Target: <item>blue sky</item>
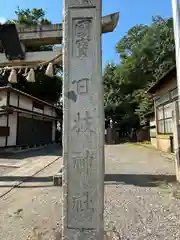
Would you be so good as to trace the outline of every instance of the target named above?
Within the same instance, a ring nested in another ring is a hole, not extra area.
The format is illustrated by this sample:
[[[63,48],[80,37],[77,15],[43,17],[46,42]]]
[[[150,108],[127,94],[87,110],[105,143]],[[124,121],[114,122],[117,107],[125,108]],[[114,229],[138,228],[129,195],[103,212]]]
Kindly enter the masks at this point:
[[[166,17],[170,17],[172,14],[171,4],[171,0],[110,0],[103,0],[103,15],[108,14],[119,11],[120,13],[120,17],[118,25],[114,32],[103,35],[103,66],[107,63],[112,61],[117,63],[118,57],[115,51],[115,46],[118,41],[122,38],[131,27],[137,24],[148,24],[151,22],[152,16],[159,15]],[[46,17],[54,23],[58,23],[62,21],[62,0],[33,0],[29,1],[25,0],[5,0],[3,8],[0,8],[0,19],[11,19],[15,17],[14,11],[18,6],[21,8],[32,8],[34,7],[39,8],[43,8],[46,12]]]

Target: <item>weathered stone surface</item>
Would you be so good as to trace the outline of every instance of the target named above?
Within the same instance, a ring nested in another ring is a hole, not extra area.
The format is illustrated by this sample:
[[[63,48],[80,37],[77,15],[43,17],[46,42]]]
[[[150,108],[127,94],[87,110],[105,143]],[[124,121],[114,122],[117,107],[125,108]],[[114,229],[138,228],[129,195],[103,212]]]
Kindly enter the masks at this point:
[[[64,162],[63,185],[64,202],[63,203],[64,214],[63,225],[63,236],[69,239],[81,239],[85,240],[90,239],[94,239],[103,240],[103,234],[104,174],[104,125],[103,91],[101,65],[101,11],[99,7],[102,0],[92,1],[96,5],[92,7],[82,4],[83,8],[80,7],[79,3],[72,6],[73,3],[78,3],[74,0],[64,0],[64,23],[63,27],[64,31],[63,37],[64,51],[63,57],[64,81],[63,93],[64,99],[64,126],[63,130],[64,138],[63,156]]]
[[[41,63],[50,60],[50,59],[55,59],[54,61],[53,62],[57,64],[62,64],[62,56],[60,56],[62,52],[62,48],[61,47],[57,47],[53,49],[53,51],[32,52],[27,52],[26,51],[25,60],[20,60],[22,61],[16,60],[10,61],[6,58],[5,54],[1,53],[0,54],[0,67],[9,66],[7,67],[14,66],[23,66],[40,64]],[[59,56],[57,59],[56,59],[55,58],[58,56]]]
[[[17,25],[17,32],[18,30],[20,40],[27,46],[38,45],[47,44],[45,45],[58,44],[62,42],[62,33],[63,29],[62,28],[62,24],[52,24],[50,25],[37,26],[33,26]],[[112,13],[114,14],[107,15],[101,18],[101,25],[102,33],[112,32],[115,28],[117,24],[119,16],[119,13]]]

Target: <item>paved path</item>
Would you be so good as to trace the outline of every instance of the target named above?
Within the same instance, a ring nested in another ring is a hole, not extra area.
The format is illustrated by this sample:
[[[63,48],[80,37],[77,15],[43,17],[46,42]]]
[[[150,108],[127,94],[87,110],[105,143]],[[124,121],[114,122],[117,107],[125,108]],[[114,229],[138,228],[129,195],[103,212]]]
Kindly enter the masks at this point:
[[[53,144],[54,145],[50,145],[41,149],[27,151],[25,152],[21,152],[4,157],[0,156],[0,176],[4,175],[14,170],[19,168],[24,165],[31,162],[31,163],[35,162],[40,158],[47,156],[52,156],[53,153],[53,156],[59,156],[61,153],[57,149],[57,145]]]
[[[43,239],[49,240],[54,239],[59,228],[61,219],[61,211],[62,195],[61,188],[55,187],[53,185],[53,180],[52,176],[59,170],[62,163],[60,158],[59,159],[32,179],[29,180],[13,190],[5,196],[0,200],[0,239],[9,240],[40,240],[35,233],[39,234],[43,233]],[[37,238],[33,238],[34,235]]]
[[[175,240],[180,239],[180,199],[173,197],[173,191],[178,188],[174,182],[175,178],[174,173],[174,162],[164,159],[159,152],[148,148],[125,144],[120,145],[106,146],[106,166],[105,189],[105,218],[106,228],[110,227],[113,222],[121,236],[121,240],[154,240],[159,239],[166,240]],[[11,240],[19,240],[34,239],[31,238],[35,231],[43,235],[43,240],[50,239],[60,240],[57,236],[60,229],[61,221],[62,188],[53,186],[52,181],[52,177],[58,170],[61,164],[61,160],[59,159],[51,165],[26,182],[21,185],[2,198],[0,200],[0,239]]]

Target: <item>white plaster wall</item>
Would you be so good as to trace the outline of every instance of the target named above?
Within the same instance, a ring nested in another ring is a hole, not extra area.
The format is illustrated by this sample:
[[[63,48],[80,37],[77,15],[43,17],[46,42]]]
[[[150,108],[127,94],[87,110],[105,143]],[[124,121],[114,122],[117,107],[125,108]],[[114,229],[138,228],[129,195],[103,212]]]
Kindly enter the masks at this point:
[[[54,120],[52,123],[52,141],[55,141],[55,137],[56,129],[56,124]]]
[[[14,113],[9,115],[9,121],[10,133],[7,140],[7,146],[12,146],[16,145],[16,141],[17,129],[17,114],[16,112]]]
[[[44,114],[47,115],[51,116],[52,114],[52,108],[48,106],[45,106],[44,109]]]
[[[0,137],[0,147],[5,147],[6,141],[6,137]]]
[[[34,108],[33,107],[33,111],[39,113],[43,114],[43,110],[42,109]]]
[[[1,107],[7,104],[7,92],[2,92],[4,91],[0,92],[0,111],[2,108]]]
[[[52,111],[52,116],[55,117],[56,117],[56,112],[54,108]]]
[[[15,106],[17,107],[18,105],[18,95],[15,93],[14,92],[10,92],[10,105]]]
[[[19,113],[19,116],[28,118],[32,118],[32,115],[30,114],[23,113]]]
[[[19,103],[19,107],[25,109],[32,111],[32,100],[26,97],[22,96],[20,96]]]
[[[6,126],[7,124],[7,116],[3,116],[5,115],[1,116],[0,117],[0,126]],[[1,137],[0,135],[0,147],[4,147],[6,143],[6,137],[4,136]]]

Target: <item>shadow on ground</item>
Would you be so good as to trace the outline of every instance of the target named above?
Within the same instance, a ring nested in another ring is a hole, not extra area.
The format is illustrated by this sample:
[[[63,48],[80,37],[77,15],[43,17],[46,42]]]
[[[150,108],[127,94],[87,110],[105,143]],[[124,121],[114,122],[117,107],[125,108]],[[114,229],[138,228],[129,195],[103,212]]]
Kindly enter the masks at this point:
[[[16,159],[23,160],[25,158],[36,157],[52,155],[55,156],[62,156],[62,148],[57,144],[58,145],[48,146],[47,147],[40,149],[35,149],[24,152],[16,153],[9,152],[3,153],[0,154],[0,158],[7,159],[11,159],[18,160]]]
[[[7,183],[3,185],[2,183],[0,186],[0,188],[9,187],[15,186],[14,185],[14,183],[19,182],[36,183],[52,183],[52,185],[50,185],[48,184],[49,188],[50,186],[54,186],[53,181],[53,177],[55,176],[47,176],[39,177],[33,176],[35,177],[25,176],[0,176],[0,182],[4,182]],[[47,185],[41,185],[43,184],[35,185],[29,184],[24,186],[20,184],[17,188],[36,188],[47,187]],[[62,167],[59,171],[60,174],[62,171]],[[7,182],[10,182],[8,185]]]
[[[48,182],[53,181],[53,176],[38,177],[20,176],[0,176],[0,181],[3,182],[3,181],[8,182],[22,181],[27,182]]]
[[[176,176],[174,175],[158,175],[140,174],[106,174],[105,177],[105,185],[122,184],[133,185],[141,187],[156,187],[162,184],[175,183],[176,183]]]
[[[133,185],[141,187],[155,187],[159,186],[163,184],[176,183],[176,176],[174,175],[159,175],[139,174],[106,174],[105,177],[105,185],[115,185],[122,184]],[[31,183],[47,183],[53,182],[53,176],[36,177],[16,176],[0,176],[0,181],[2,182],[6,182],[6,184],[4,185],[0,185],[0,189],[2,187],[12,186],[12,182],[20,181]],[[31,185],[27,186],[19,186],[20,188],[24,188],[43,187],[42,184],[38,186],[34,185],[36,186]],[[8,186],[7,182],[11,182]]]

